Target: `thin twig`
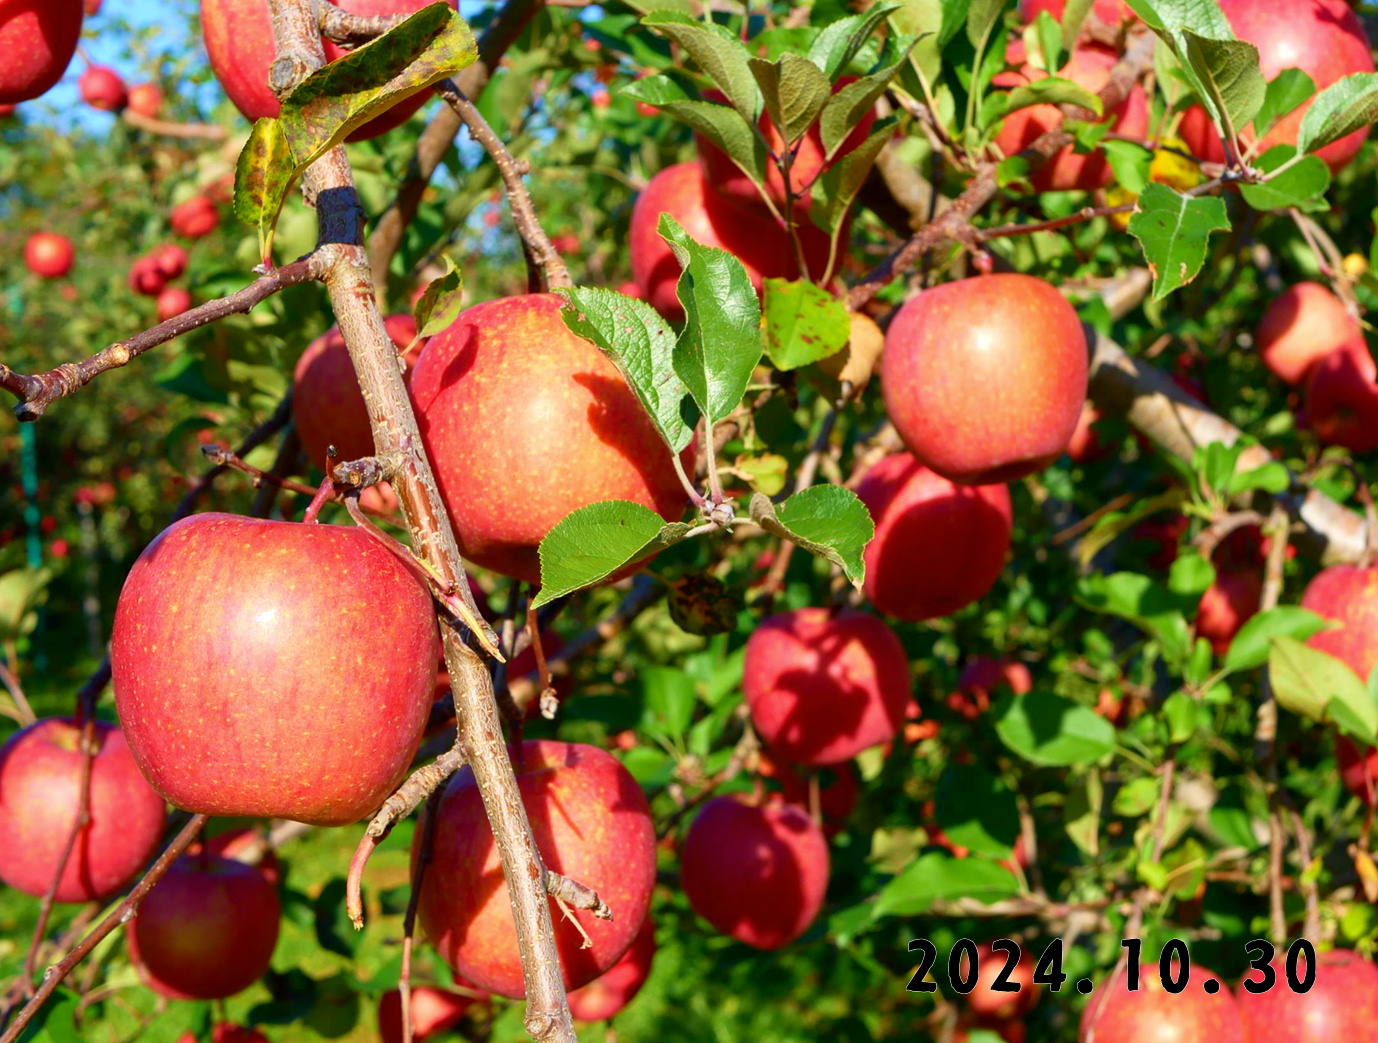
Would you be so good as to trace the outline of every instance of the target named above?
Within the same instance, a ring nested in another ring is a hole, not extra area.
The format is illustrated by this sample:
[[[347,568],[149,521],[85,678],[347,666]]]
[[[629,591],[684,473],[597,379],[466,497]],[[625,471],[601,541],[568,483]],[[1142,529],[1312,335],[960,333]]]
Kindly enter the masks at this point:
[[[142,114],[126,107],[121,114],[124,120],[131,125],[146,132],[162,136],[213,141],[225,141],[228,136],[227,130],[218,124],[184,123],[164,120]]]

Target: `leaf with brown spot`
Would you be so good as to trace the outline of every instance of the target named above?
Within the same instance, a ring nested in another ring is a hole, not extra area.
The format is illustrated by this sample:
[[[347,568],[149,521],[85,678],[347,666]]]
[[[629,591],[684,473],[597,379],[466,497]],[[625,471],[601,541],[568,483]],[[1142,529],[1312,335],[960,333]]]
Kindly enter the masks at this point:
[[[270,266],[274,232],[279,213],[297,173],[281,124],[277,119],[257,119],[237,162],[233,205],[237,218],[257,230],[262,263]]]
[[[443,274],[430,282],[417,302],[413,313],[417,328],[417,340],[438,334],[455,321],[463,306],[463,282],[461,274],[448,255],[442,255],[441,259],[445,270]]]

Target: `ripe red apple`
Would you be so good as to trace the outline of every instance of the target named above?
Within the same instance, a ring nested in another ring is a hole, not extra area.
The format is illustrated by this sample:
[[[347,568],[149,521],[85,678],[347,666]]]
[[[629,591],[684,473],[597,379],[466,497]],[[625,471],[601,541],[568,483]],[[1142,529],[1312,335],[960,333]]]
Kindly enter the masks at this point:
[[[374,811],[407,773],[427,719],[438,652],[436,617],[429,592],[410,567],[365,532],[353,527],[260,520],[209,512],[177,521],[145,549],[129,573],[116,608],[111,653],[116,705],[136,761],[154,786],[177,807],[210,814],[279,817],[320,825],[344,825]]]
[[[832,836],[842,829],[856,807],[860,788],[855,769],[849,762],[843,762],[805,776],[786,763],[772,758],[764,751],[758,754],[757,772],[761,777],[772,780],[780,786],[780,790],[768,793],[768,799],[794,805],[813,815],[816,807],[825,835]],[[909,707],[917,714],[917,705],[911,701]]]
[[[654,925],[648,916],[629,949],[613,967],[590,983],[568,994],[568,1000],[572,1016],[583,1021],[601,1021],[610,1019],[624,1008],[637,994],[649,976],[656,949]]]
[[[188,311],[193,305],[193,300],[190,293],[186,289],[178,287],[164,289],[158,296],[156,302],[157,313],[159,321],[166,321]]]
[[[149,255],[156,263],[158,269],[166,279],[171,280],[179,277],[185,272],[189,259],[185,249],[174,243],[166,243],[154,249]]]
[[[877,530],[863,557],[866,565],[865,594],[878,611],[909,622],[947,616],[985,595],[1000,577],[1011,541],[1012,508],[1008,490],[1003,484],[980,486],[957,485],[925,468],[911,454],[900,452],[884,458],[867,470],[855,490],[870,511]]]
[[[475,1001],[472,997],[430,986],[412,986],[410,998],[410,1010],[414,1043],[419,1043],[456,1025]],[[380,999],[378,1013],[379,1032],[383,1043],[402,1043],[403,1033],[401,995],[398,989],[387,991]]]
[[[337,327],[333,327],[310,343],[301,356],[294,371],[293,396],[293,420],[307,456],[317,469],[324,471],[329,445],[335,445],[338,452],[337,462],[344,462],[372,455],[376,452],[368,412],[343,336]],[[388,334],[400,352],[412,343],[417,333],[414,317],[402,313],[388,316],[384,320]],[[423,345],[419,345],[403,358],[408,369],[414,363]]]
[[[80,749],[81,727],[66,719],[46,718],[16,732],[0,748],[0,829],[9,840],[0,851],[0,879],[10,886],[37,897],[47,893],[80,807],[82,760]],[[105,899],[125,887],[153,856],[161,839],[166,813],[164,801],[144,780],[119,729],[101,722],[96,725],[90,779],[90,823],[82,830],[63,871],[55,896],[57,902],[81,902]]]
[[[1207,639],[1216,655],[1223,656],[1243,624],[1259,612],[1264,577],[1259,569],[1246,569],[1221,569],[1213,583],[1206,589],[1200,601],[1196,621],[1196,635]]]
[[[973,720],[988,709],[993,699],[998,698],[1004,688],[1016,695],[1027,694],[1032,688],[1032,676],[1027,666],[1017,660],[976,656],[968,662],[959,676],[958,691],[948,696],[947,703],[950,709],[969,720]]]
[[[1307,640],[1309,645],[1345,661],[1365,683],[1378,661],[1378,567],[1364,567],[1353,565],[1338,565],[1324,569],[1313,578],[1303,593],[1300,605],[1339,625],[1334,628],[1318,632]]]
[[[1236,992],[1245,1038],[1252,1040],[1268,1040],[1272,1043],[1328,1043],[1332,1041],[1361,1039],[1372,1034],[1373,1019],[1378,1013],[1378,966],[1354,952],[1343,949],[1317,953],[1315,982],[1307,993],[1293,993],[1285,978],[1284,959],[1275,959],[1272,964],[1277,984],[1265,993],[1253,994],[1240,985]],[[1247,980],[1260,981],[1260,975],[1251,971]]]
[[[229,830],[204,840],[205,849],[213,855],[235,860],[256,867],[270,883],[276,885],[280,878],[280,866],[275,852],[266,846],[265,839],[259,832],[251,828],[244,827]]]
[[[144,83],[135,85],[129,89],[127,105],[130,110],[151,119],[158,117],[163,104],[163,94],[160,88],[155,83]]]
[[[109,112],[116,112],[125,108],[128,100],[127,88],[122,78],[112,69],[102,66],[91,66],[79,77],[78,86],[82,98],[86,103],[99,110]]]
[[[551,741],[527,741],[513,751],[519,790],[546,866],[594,889],[613,911],[615,919],[607,922],[580,910],[574,913],[593,944],[584,948],[584,937],[552,901],[555,935],[567,989],[582,987],[616,964],[630,947],[646,916],[655,879],[655,829],[644,794],[629,772],[612,755],[595,747]],[[510,903],[490,825],[471,772],[466,768],[450,780],[436,814],[432,858],[422,884],[418,917],[427,937],[451,967],[481,988],[503,996],[522,998],[525,988]]]
[[[1378,748],[1362,747],[1346,736],[1336,733],[1335,749],[1340,777],[1346,789],[1370,807],[1378,802]]]
[[[739,794],[709,799],[696,816],[681,849],[681,884],[693,909],[717,930],[755,948],[771,951],[789,944],[805,932],[820,911],[829,879],[830,861],[826,838],[807,813],[791,804],[750,805]]]
[[[59,81],[74,54],[82,26],[82,0],[0,0],[0,53],[6,57],[0,64],[0,103],[16,103],[39,97]]]
[[[148,987],[167,997],[181,999],[220,999],[246,989],[268,969],[278,937],[281,909],[277,891],[258,870],[237,861],[206,855],[178,858],[140,904],[128,928],[129,953]]]
[[[84,6],[85,14],[89,16],[93,16],[99,13],[103,0],[83,0]]]
[[[1370,45],[1360,20],[1344,0],[1220,0],[1220,6],[1238,38],[1258,48],[1262,75],[1270,81],[1286,68],[1297,68],[1307,73],[1316,84],[1317,94],[1347,75],[1375,71]],[[1184,116],[1179,129],[1179,135],[1197,157],[1214,162],[1224,162],[1224,148],[1204,109],[1194,105]],[[1367,126],[1317,151],[1335,173],[1355,157],[1368,135]],[[1313,102],[1314,97],[1277,123],[1264,139],[1262,151],[1279,144],[1295,144],[1303,115]],[[1242,135],[1252,141],[1251,131]]]
[[[6,119],[13,116],[17,110],[17,106],[12,104],[0,104],[0,119]]]
[[[1187,988],[1179,994],[1170,994],[1162,986],[1155,969],[1146,964],[1140,970],[1139,990],[1130,992],[1122,975],[1113,984],[1104,982],[1098,984],[1082,1015],[1079,1036],[1080,1043],[1088,1043],[1093,1023],[1095,1043],[1245,1043],[1239,1009],[1227,986],[1213,996],[1203,989],[1204,981],[1217,975],[1193,962]]]
[[[1005,968],[1009,958],[1007,951],[994,951],[987,942],[977,946],[977,971],[975,987],[966,997],[966,1005],[979,1019],[1003,1021],[1024,1016],[1036,1003],[1039,997],[1039,988],[1032,982],[1035,966],[1034,961],[1027,949],[1022,950],[1016,966],[1005,981],[1020,986],[1019,992],[995,992],[992,987]],[[963,960],[964,974],[969,972],[969,966]]]
[[[235,106],[250,121],[279,115],[281,104],[268,86],[270,69],[276,53],[267,0],[201,0],[201,15],[204,39],[214,74]],[[353,132],[347,140],[360,141],[375,137],[402,124],[414,114],[432,94],[429,90],[423,90],[400,102],[383,114]],[[365,16],[415,13],[427,5],[427,0],[334,0],[336,6],[351,14]],[[347,52],[329,40],[323,40],[327,62],[333,62]],[[457,0],[449,0],[451,7],[456,7]]]
[[[633,277],[641,290],[640,296],[670,321],[682,321],[685,315],[675,293],[681,270],[669,247],[657,230],[662,213],[670,213],[693,239],[705,245],[726,250],[740,260],[758,294],[765,277],[797,278],[800,274],[786,233],[773,218],[714,194],[700,164],[690,162],[668,167],[654,176],[638,196],[631,217],[628,246]],[[819,228],[806,221],[800,226],[801,241],[811,275],[821,279],[828,262],[829,241]]]
[[[825,608],[805,608],[768,618],[755,629],[746,644],[742,688],[755,728],[778,758],[790,764],[833,764],[849,760],[863,750],[893,738],[902,723],[912,684],[907,656],[898,636],[878,618],[851,610],[835,614]]]
[[[157,297],[165,289],[167,280],[160,267],[157,259],[151,256],[145,256],[135,260],[129,269],[128,284],[131,291],[138,294]]]
[[[1037,192],[1078,190],[1091,191],[1109,186],[1113,176],[1108,160],[1102,149],[1080,154],[1069,144],[1031,174],[1030,181]],[[1064,116],[1056,105],[1040,104],[1016,110],[1005,117],[994,142],[1005,156],[1013,156],[1029,146],[1044,133],[1060,125]],[[1104,87],[1119,56],[1115,50],[1086,42],[1074,48],[1067,62],[1056,74],[1095,93]],[[1148,130],[1148,99],[1142,88],[1136,84],[1123,102],[1104,116],[1102,122],[1111,121],[1112,132],[1141,138]],[[994,81],[995,86],[1013,89],[1046,77],[1047,73],[1025,62],[1025,49],[1021,40],[1014,40],[1007,49],[1007,61],[1019,70],[999,74]]]
[[[1314,282],[1300,282],[1289,287],[1271,300],[1255,331],[1255,346],[1266,367],[1285,383],[1295,385],[1303,383],[1313,365],[1331,352],[1347,346],[1357,337],[1362,337],[1362,330],[1339,298],[1326,287]]]
[[[1137,16],[1125,0],[1095,0],[1090,12],[1097,18],[1109,25],[1116,25],[1122,22],[1136,20]],[[1020,0],[1018,9],[1020,18],[1025,24],[1032,23],[1044,10],[1060,23],[1064,15],[1067,0]]]
[[[219,214],[215,204],[210,198],[204,195],[196,195],[173,207],[169,214],[169,223],[174,234],[191,239],[202,238],[215,230],[219,223]]]
[[[1023,274],[994,274],[953,282],[920,292],[900,307],[888,329],[880,367],[886,410],[910,451],[929,468],[957,483],[976,485],[1010,481],[1040,470],[1063,453],[1076,427],[1086,395],[1088,367],[1087,342],[1075,310],[1051,284]]]
[[[825,170],[862,144],[869,135],[876,121],[874,106],[861,119],[843,141],[831,163],[824,164],[825,152],[819,123],[815,121],[798,144],[791,166],[790,180],[795,196],[795,204],[806,216],[810,203],[813,185]],[[767,212],[756,185],[724,152],[701,135],[696,135],[696,143],[706,182],[717,195],[741,204]],[[763,111],[757,122],[770,154],[781,155],[785,149],[785,142],[769,113]],[[767,164],[766,189],[777,210],[785,206],[785,181],[777,165],[771,161]],[[715,88],[703,92],[704,101],[727,105],[727,96]],[[857,79],[853,76],[839,78],[831,90],[834,94]]]
[[[1105,457],[1111,447],[1104,444],[1096,426],[1103,418],[1101,412],[1088,400],[1084,404],[1075,429],[1065,450],[1074,463],[1085,465]]]
[[[1355,453],[1367,453],[1378,446],[1378,370],[1363,338],[1359,336],[1320,359],[1311,367],[1305,398],[1306,422],[1323,444],[1342,446]]]
[[[411,388],[423,439],[464,555],[481,566],[532,583],[540,582],[537,548],[541,539],[571,511],[600,500],[621,499],[640,503],[668,520],[679,520],[687,503],[669,452],[616,367],[594,345],[570,332],[560,318],[561,299],[549,293],[492,300],[465,310],[452,325],[431,339],[412,371]],[[690,448],[682,455],[691,470]]]
[[[24,255],[26,266],[35,274],[43,278],[53,279],[65,276],[73,266],[75,258],[74,246],[68,238],[59,234],[47,232],[39,232],[29,237],[25,244]]]
[[[220,1022],[215,1025],[212,1031],[211,1043],[269,1043],[266,1037],[256,1029],[249,1028],[226,1022]],[[179,1038],[178,1043],[200,1043],[189,1029],[183,1036]]]

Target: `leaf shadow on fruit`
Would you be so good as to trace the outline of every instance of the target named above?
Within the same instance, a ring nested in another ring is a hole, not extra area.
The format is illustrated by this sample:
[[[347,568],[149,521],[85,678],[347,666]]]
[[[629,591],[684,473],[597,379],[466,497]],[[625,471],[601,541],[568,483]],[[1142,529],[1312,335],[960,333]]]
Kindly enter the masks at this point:
[[[788,693],[790,707],[776,730],[776,745],[783,760],[794,763],[814,763],[821,751],[845,738],[853,737],[861,728],[872,696],[866,685],[853,681],[849,676],[827,668],[839,660],[847,644],[853,640],[850,636],[828,635],[818,643],[818,668],[791,668],[780,674],[775,681],[776,692]],[[824,689],[829,695],[826,708],[819,708],[814,695]]]
[[[671,452],[668,447],[656,437],[649,449],[627,439],[632,428],[641,427],[649,430],[650,425],[639,404],[625,381],[592,373],[578,373],[573,375],[574,382],[587,389],[595,399],[587,410],[587,419],[591,430],[600,441],[619,454],[634,467],[645,486],[659,501],[660,491],[665,487],[667,470],[664,457],[657,460],[654,454]]]

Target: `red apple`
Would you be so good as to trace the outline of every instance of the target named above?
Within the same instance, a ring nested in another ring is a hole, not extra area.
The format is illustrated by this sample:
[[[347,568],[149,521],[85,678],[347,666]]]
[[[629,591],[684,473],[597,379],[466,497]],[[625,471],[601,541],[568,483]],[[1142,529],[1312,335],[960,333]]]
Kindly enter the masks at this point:
[[[158,295],[156,304],[159,321],[166,321],[187,311],[194,305],[190,292],[183,288],[175,287],[165,289]]]
[[[1327,288],[1315,282],[1300,282],[1289,287],[1270,301],[1255,331],[1255,346],[1266,367],[1286,384],[1297,385],[1303,383],[1313,365],[1323,357],[1363,336],[1362,330],[1338,297]]]
[[[204,848],[213,855],[235,860],[256,867],[270,883],[276,885],[280,878],[280,866],[275,852],[267,846],[265,837],[256,830],[246,827],[229,830],[204,840]]]
[[[173,207],[169,214],[169,223],[174,234],[186,238],[196,239],[208,235],[219,226],[219,214],[215,204],[210,198],[204,195],[196,195]]]
[[[93,16],[99,13],[103,0],[83,0],[84,6],[85,14],[89,16]]]
[[[293,420],[307,456],[317,469],[324,471],[329,446],[334,444],[338,452],[337,462],[344,462],[372,455],[376,452],[368,412],[343,336],[337,326],[311,342],[301,356],[294,371],[293,396]],[[417,329],[414,318],[407,313],[388,315],[384,321],[389,335],[400,352],[416,338]],[[403,357],[408,368],[415,362],[422,344]]]
[[[163,105],[163,94],[160,88],[155,83],[142,83],[131,87],[128,92],[128,108],[134,112],[151,119],[157,118]]]
[[[13,116],[17,110],[17,106],[12,104],[0,104],[0,119],[6,119]]]
[[[742,688],[756,730],[779,759],[792,764],[834,764],[848,760],[863,750],[894,738],[912,694],[909,664],[903,645],[888,626],[874,616],[849,611],[836,614],[825,608],[804,608],[765,619],[746,643]]]
[[[1378,802],[1378,748],[1361,747],[1348,737],[1337,733],[1335,747],[1340,777],[1346,789],[1370,807]]]
[[[80,0],[0,0],[0,53],[6,57],[0,64],[0,103],[16,103],[39,97],[59,81],[74,54],[81,30],[83,13]]]
[[[1066,448],[1067,454],[1074,463],[1085,465],[1105,457],[1111,448],[1103,443],[1096,426],[1103,418],[1103,414],[1089,401],[1084,403],[1075,429]]]
[[[984,596],[1000,577],[1010,545],[1012,529],[1012,505],[1005,485],[959,486],[925,468],[910,454],[901,452],[884,458],[867,470],[855,490],[868,508],[876,524],[876,534],[863,555],[866,566],[865,594],[878,611],[902,620],[917,621],[949,615]]]
[[[1091,10],[1092,14],[1106,24],[1116,25],[1122,22],[1137,20],[1137,16],[1125,0],[1095,0]],[[1032,23],[1040,13],[1045,11],[1060,22],[1064,16],[1067,0],[1020,0],[1018,11],[1021,21],[1027,24]]]
[[[159,994],[176,999],[220,999],[241,992],[266,972],[278,938],[281,909],[276,888],[254,868],[239,862],[207,855],[178,858],[140,904],[128,928],[129,953],[147,985]]]
[[[1113,174],[1104,152],[1098,149],[1088,153],[1079,153],[1069,144],[1031,174],[1030,180],[1036,191],[1091,191],[1109,186]],[[1005,117],[994,142],[1006,156],[1013,156],[1029,146],[1044,133],[1059,126],[1063,119],[1062,111],[1053,104],[1040,104],[1016,110]],[[1097,93],[1104,87],[1119,56],[1115,50],[1088,43],[1075,47],[1067,62],[1057,75]],[[1111,121],[1112,132],[1135,137],[1143,137],[1148,129],[1148,100],[1143,88],[1135,84],[1124,101],[1105,115],[1102,121]],[[1016,40],[1008,47],[1007,60],[1020,70],[997,75],[993,83],[1000,88],[1016,88],[1046,77],[1047,73],[1026,63],[1023,42]]]
[[[654,925],[648,917],[632,945],[617,964],[589,984],[568,994],[568,1000],[572,1015],[581,1021],[601,1021],[610,1019],[624,1008],[637,994],[649,976],[656,949]]]
[[[1257,47],[1264,79],[1272,80],[1286,68],[1299,68],[1316,83],[1317,94],[1347,75],[1373,72],[1375,67],[1361,20],[1344,0],[1220,0],[1220,6],[1238,38]],[[1186,111],[1178,133],[1197,157],[1214,162],[1224,162],[1224,148],[1204,109],[1197,105]],[[1367,126],[1319,150],[1317,154],[1336,172],[1354,158],[1368,135]],[[1264,139],[1262,151],[1279,144],[1295,144],[1302,119],[1314,97],[1277,123]],[[1251,132],[1245,132],[1246,141],[1252,138]]]
[[[739,258],[758,294],[765,277],[797,278],[800,274],[786,233],[774,219],[715,195],[699,163],[682,163],[666,168],[654,176],[638,196],[631,217],[628,246],[633,277],[641,290],[640,296],[670,321],[682,321],[685,316],[675,291],[682,270],[658,230],[661,215],[668,212],[693,239],[707,246],[721,248]],[[821,279],[827,266],[829,247],[827,235],[807,221],[799,229],[811,276]]]
[[[681,850],[681,884],[694,911],[721,932],[755,948],[771,951],[791,943],[806,931],[820,911],[828,883],[830,864],[828,846],[822,832],[805,811],[790,804],[750,805],[739,794],[710,799],[697,814]]]
[[[1027,694],[1032,688],[1032,677],[1027,665],[1015,660],[977,656],[970,660],[959,675],[958,691],[949,695],[947,701],[949,708],[971,721],[988,709],[993,699],[999,697],[1002,689],[1007,689],[1015,695]]]
[[[1305,407],[1307,424],[1323,444],[1343,446],[1354,453],[1367,453],[1378,446],[1378,370],[1363,338],[1359,336],[1317,361],[1311,368],[1306,390]]]
[[[1273,960],[1272,968],[1276,975],[1276,985],[1265,993],[1253,994],[1241,985],[1236,991],[1245,1037],[1250,1040],[1267,1040],[1271,1043],[1330,1043],[1334,1041],[1362,1039],[1372,1035],[1372,1026],[1378,1013],[1378,966],[1354,952],[1342,949],[1317,953],[1315,982],[1307,993],[1294,993],[1286,981],[1284,959]],[[1262,975],[1251,971],[1245,980],[1260,981]]]
[[[155,248],[148,256],[153,258],[159,270],[165,278],[169,280],[177,278],[185,272],[189,259],[185,249],[174,243],[167,243]]]
[[[1337,624],[1335,628],[1318,632],[1308,639],[1308,645],[1345,661],[1365,683],[1378,661],[1378,568],[1353,565],[1338,565],[1324,569],[1313,578],[1303,593],[1300,605]]]
[[[1077,313],[1059,292],[1046,282],[1023,274],[996,274],[957,281],[920,292],[901,307],[889,325],[880,371],[887,411],[911,453],[931,469],[957,483],[977,485],[1009,481],[1036,472],[1061,455],[1076,428],[1086,396],[1088,368],[1087,342]]]
[[[129,573],[116,608],[111,653],[116,705],[136,760],[154,786],[177,807],[211,814],[286,818],[319,825],[349,824],[374,811],[407,773],[427,719],[438,652],[436,617],[429,592],[410,567],[360,528],[253,519],[208,512],[176,522],[145,549]]]
[[[1259,611],[1264,577],[1259,569],[1220,569],[1215,580],[1206,590],[1200,600],[1196,622],[1196,636],[1207,638],[1216,656],[1223,656],[1242,625]]]
[[[1098,985],[1081,1018],[1079,1043],[1090,1043],[1093,1024],[1095,1043],[1245,1043],[1239,1008],[1227,987],[1212,996],[1202,986],[1214,973],[1193,963],[1187,988],[1179,994],[1170,994],[1162,986],[1155,969],[1146,964],[1141,968],[1138,991],[1129,991],[1123,975],[1112,984],[1103,982]]]
[[[215,1025],[212,1031],[211,1043],[269,1043],[266,1037],[256,1029],[241,1026],[226,1022],[220,1022]],[[179,1038],[178,1043],[198,1043],[193,1033],[189,1031]]]
[[[410,998],[410,1011],[414,1043],[422,1043],[431,1036],[444,1032],[457,1024],[475,1001],[472,997],[430,986],[412,986]],[[383,1043],[401,1043],[403,1036],[401,995],[398,989],[387,991],[380,999],[378,1013],[379,1032]]]
[[[122,78],[112,69],[102,66],[91,66],[79,77],[78,86],[82,98],[86,103],[99,110],[109,112],[116,112],[126,107],[128,99],[127,88]]]
[[[267,0],[201,0],[201,15],[204,40],[214,74],[235,106],[250,121],[279,115],[281,104],[268,86],[270,69],[276,53]],[[423,90],[400,102],[383,114],[351,133],[348,140],[359,141],[378,136],[402,124],[414,114],[432,94],[429,90]],[[334,0],[334,4],[350,14],[370,16],[414,13],[427,6],[427,0]],[[347,51],[328,40],[323,40],[327,62],[332,62],[343,56]],[[451,7],[457,7],[457,0],[449,0]]]
[[[75,251],[72,242],[66,237],[55,233],[41,232],[30,236],[25,245],[24,256],[26,266],[35,274],[43,278],[60,278],[66,275],[74,265]]]
[[[787,763],[776,760],[763,751],[758,756],[757,771],[761,777],[772,780],[780,786],[780,790],[770,792],[768,799],[798,806],[820,821],[826,835],[832,836],[840,832],[856,807],[860,788],[855,769],[850,763],[843,762],[809,774],[801,774]],[[917,705],[911,701],[908,706],[917,714]]]
[[[80,749],[81,728],[67,719],[46,718],[16,732],[0,748],[0,829],[9,840],[0,851],[0,879],[10,886],[35,896],[44,895],[50,885],[80,808],[82,760]],[[80,834],[63,871],[55,896],[57,902],[82,902],[106,899],[128,885],[154,854],[161,839],[166,813],[164,801],[143,779],[119,728],[98,722],[90,778],[90,821]]]
[[[966,997],[966,1005],[979,1019],[1001,1021],[1024,1016],[1035,1004],[1039,997],[1038,987],[1032,982],[1035,966],[1034,961],[1027,949],[1022,950],[1015,968],[1006,978],[1006,982],[1020,986],[1018,992],[995,992],[992,987],[1007,965],[1009,954],[1005,951],[996,951],[988,943],[977,946],[977,972],[975,986]],[[969,973],[969,966],[963,960],[964,974]]]
[[[131,291],[138,294],[157,297],[165,289],[167,280],[160,267],[158,260],[148,255],[135,260],[129,269],[128,284]]]
[[[546,867],[594,889],[613,911],[615,919],[607,922],[580,910],[573,913],[593,944],[585,948],[583,936],[552,901],[555,935],[567,989],[581,988],[616,964],[629,949],[646,916],[656,873],[655,829],[645,797],[630,773],[610,754],[595,747],[551,741],[527,741],[513,751],[519,791]],[[492,832],[472,774],[466,767],[449,782],[436,815],[431,862],[422,883],[418,915],[425,934],[451,967],[481,988],[503,996],[522,998],[525,988],[509,898]]]
[[[614,364],[589,342],[568,331],[560,316],[562,299],[549,293],[492,300],[465,310],[452,325],[431,339],[414,367],[410,385],[423,439],[464,555],[481,566],[534,584],[540,581],[537,547],[545,534],[573,510],[605,499],[631,500],[657,512],[668,522],[681,518],[687,498],[677,478],[670,453]],[[691,470],[691,449],[683,455]]]

